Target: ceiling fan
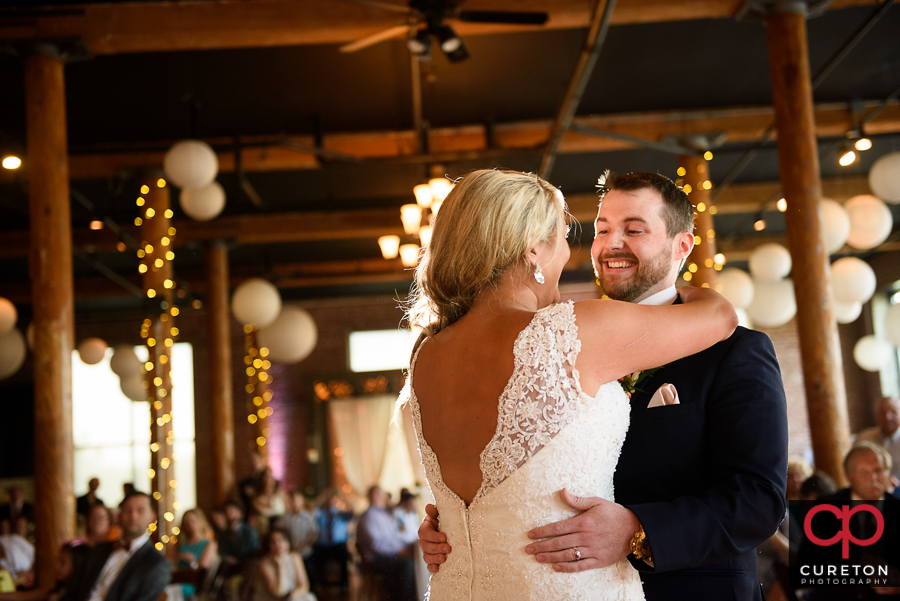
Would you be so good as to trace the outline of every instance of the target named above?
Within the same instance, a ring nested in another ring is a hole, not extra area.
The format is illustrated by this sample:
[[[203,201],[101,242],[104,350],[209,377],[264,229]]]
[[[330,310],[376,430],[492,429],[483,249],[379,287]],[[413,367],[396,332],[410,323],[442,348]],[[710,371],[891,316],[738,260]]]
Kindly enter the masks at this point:
[[[469,54],[461,39],[444,20],[453,19],[465,22],[523,25],[543,25],[548,19],[547,12],[512,11],[461,10],[460,5],[465,0],[410,0],[406,7],[378,0],[343,0],[347,2],[371,6],[388,11],[406,14],[406,21],[341,46],[340,51],[346,53],[354,52],[386,40],[407,35],[407,45],[413,54],[424,60],[430,58],[431,42],[432,38],[436,39],[441,49],[451,62],[457,62],[468,58]]]

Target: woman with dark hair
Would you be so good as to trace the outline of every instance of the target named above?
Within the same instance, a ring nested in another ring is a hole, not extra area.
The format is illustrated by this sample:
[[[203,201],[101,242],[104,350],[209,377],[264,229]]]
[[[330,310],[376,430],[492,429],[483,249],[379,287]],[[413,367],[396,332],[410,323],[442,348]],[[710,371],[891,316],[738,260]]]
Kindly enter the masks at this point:
[[[266,554],[260,561],[253,601],[316,601],[316,596],[310,592],[309,581],[299,554],[290,551],[290,541],[289,536],[283,529],[273,528],[266,537]]]

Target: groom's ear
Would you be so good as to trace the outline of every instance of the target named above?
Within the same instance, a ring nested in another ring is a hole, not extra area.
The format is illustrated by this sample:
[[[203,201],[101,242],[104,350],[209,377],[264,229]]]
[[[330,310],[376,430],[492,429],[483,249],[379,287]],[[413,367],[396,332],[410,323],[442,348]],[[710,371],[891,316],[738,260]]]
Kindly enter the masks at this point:
[[[684,260],[689,256],[693,249],[695,242],[695,236],[690,232],[683,232],[675,236],[674,257],[679,260]]]

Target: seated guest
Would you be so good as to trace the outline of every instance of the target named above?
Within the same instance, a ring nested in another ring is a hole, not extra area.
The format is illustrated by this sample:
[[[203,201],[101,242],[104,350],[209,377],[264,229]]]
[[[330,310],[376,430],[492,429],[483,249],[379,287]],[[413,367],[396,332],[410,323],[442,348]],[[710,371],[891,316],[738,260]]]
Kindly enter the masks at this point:
[[[65,601],[156,601],[171,579],[171,568],[165,557],[157,551],[147,529],[155,518],[150,496],[136,492],[123,500],[120,506],[120,522],[122,537],[119,541],[102,543],[93,548],[86,554],[84,568],[75,572],[71,585],[62,599]]]
[[[21,524],[18,532],[14,531],[8,534],[0,534],[0,569],[5,569],[17,583],[21,584],[31,582],[30,574],[34,564],[35,550],[34,545],[21,534]],[[15,522],[19,524],[25,523],[27,527],[27,522],[24,516],[20,516]]]
[[[316,601],[316,597],[310,590],[308,578],[299,554],[291,551],[288,535],[285,531],[275,528],[269,532],[266,540],[267,553],[260,562],[254,594],[253,601]]]
[[[252,499],[260,492],[263,472],[266,467],[266,461],[264,457],[257,452],[250,453],[251,471],[250,475],[242,479],[238,484],[238,491],[243,507],[249,512],[252,507]]]
[[[271,468],[265,467],[261,475],[259,489],[252,499],[251,504],[253,512],[258,514],[265,518],[260,524],[267,529],[280,516],[284,514],[286,510],[286,500],[278,482],[273,475]]]
[[[324,492],[322,505],[316,510],[315,515],[319,536],[313,547],[312,562],[314,566],[314,578],[317,585],[326,581],[327,567],[329,563],[335,563],[339,566],[340,580],[341,587],[347,587],[349,582],[348,563],[350,558],[347,543],[349,537],[348,528],[354,513],[345,510],[345,506],[334,489],[329,489]]]
[[[77,514],[86,518],[88,517],[89,510],[96,505],[104,505],[104,502],[96,494],[96,492],[99,487],[100,483],[99,479],[95,477],[90,480],[88,484],[89,488],[88,492],[82,496],[77,498],[76,505]]]
[[[312,547],[318,535],[318,529],[315,518],[312,513],[306,510],[304,495],[298,490],[294,490],[286,496],[286,512],[275,520],[274,527],[285,531],[288,535],[292,551],[298,552],[306,565],[312,554]]]
[[[55,567],[55,584],[51,587],[40,587],[8,594],[0,594],[0,601],[59,601],[63,598],[75,572],[82,569],[86,553],[79,552],[79,548],[71,543],[66,543],[61,548],[57,556]]]
[[[900,398],[883,397],[875,406],[875,414],[877,426],[864,430],[856,436],[855,442],[870,442],[878,444],[886,450],[892,459],[892,468],[890,473],[894,480],[889,483],[889,491],[893,490],[898,484],[900,477]]]
[[[368,494],[370,505],[360,518],[357,528],[357,546],[365,568],[382,577],[383,589],[379,598],[388,601],[412,601],[416,598],[415,577],[415,567],[409,543],[405,541],[401,535],[398,522],[388,510],[388,496],[378,485],[370,487]]]
[[[811,476],[804,481],[800,488],[799,495],[799,499],[805,501],[813,501],[833,494],[837,491],[837,487],[833,479],[827,473],[820,471],[815,471]]]
[[[227,528],[221,534],[219,541],[219,553],[224,558],[232,558],[241,563],[252,556],[260,549],[259,532],[243,520],[243,511],[238,502],[230,501],[225,504],[224,510],[227,521]]]
[[[24,499],[24,495],[20,486],[16,485],[12,485],[7,490],[7,494],[10,501],[0,506],[0,520],[8,520],[12,526],[15,522],[19,516],[24,516],[29,522],[33,522],[34,518],[34,508],[32,504]]]
[[[178,542],[176,567],[181,569],[200,570],[207,570],[212,566],[217,556],[218,548],[216,541],[212,539],[213,533],[202,509],[197,508],[186,511],[183,516]],[[184,597],[187,598],[195,594],[196,590],[194,584],[182,583],[181,587]]]
[[[84,537],[79,542],[93,547],[101,543],[111,540],[116,540],[120,537],[111,538],[112,528],[112,520],[110,510],[103,505],[95,505],[89,509]]]

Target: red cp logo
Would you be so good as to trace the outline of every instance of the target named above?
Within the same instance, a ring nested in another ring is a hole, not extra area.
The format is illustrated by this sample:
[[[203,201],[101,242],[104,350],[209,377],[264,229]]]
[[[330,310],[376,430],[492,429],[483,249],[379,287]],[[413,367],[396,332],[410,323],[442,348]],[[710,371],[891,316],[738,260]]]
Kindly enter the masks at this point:
[[[840,541],[842,545],[842,559],[849,559],[849,545],[850,541],[859,546],[870,546],[879,540],[883,534],[884,526],[883,514],[874,506],[865,504],[857,506],[851,509],[847,504],[840,509],[832,505],[824,504],[818,505],[808,512],[804,521],[804,531],[809,540],[820,546],[831,546]],[[812,533],[811,523],[814,516],[823,511],[831,513],[841,521],[841,530],[830,539],[821,539]],[[849,524],[851,517],[860,511],[866,511],[875,517],[877,527],[874,535],[867,539],[863,540],[857,538],[851,534]]]

